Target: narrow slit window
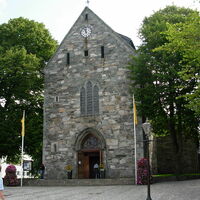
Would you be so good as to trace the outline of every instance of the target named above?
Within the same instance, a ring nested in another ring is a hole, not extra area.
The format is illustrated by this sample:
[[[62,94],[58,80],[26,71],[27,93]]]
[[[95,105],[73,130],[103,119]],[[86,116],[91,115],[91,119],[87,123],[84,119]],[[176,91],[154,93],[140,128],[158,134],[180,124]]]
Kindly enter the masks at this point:
[[[101,46],[101,58],[104,58],[104,46]]]
[[[85,57],[89,56],[88,55],[88,50],[85,50],[84,53]]]
[[[56,96],[55,98],[55,102],[59,102],[59,96]]]
[[[67,65],[70,65],[70,53],[67,53]]]
[[[57,146],[58,145],[54,144],[54,152],[57,152]]]
[[[58,152],[58,145],[55,141],[54,143],[51,143],[51,152],[54,153]]]
[[[88,21],[88,14],[85,14],[85,21]]]

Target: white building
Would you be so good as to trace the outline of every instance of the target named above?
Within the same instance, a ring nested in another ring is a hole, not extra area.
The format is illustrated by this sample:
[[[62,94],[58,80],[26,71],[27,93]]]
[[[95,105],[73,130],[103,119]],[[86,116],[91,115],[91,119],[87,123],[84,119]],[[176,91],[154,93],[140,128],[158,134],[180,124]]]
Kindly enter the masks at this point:
[[[1,158],[3,159],[0,159],[0,163],[2,167],[1,171],[1,175],[3,179],[4,178],[6,174],[6,172],[5,172],[7,167],[10,165],[14,165],[15,166],[17,170],[16,175],[17,173],[17,178],[21,178],[22,170],[22,168],[20,164],[16,165],[17,164],[7,163],[5,158]],[[24,165],[23,178],[31,178],[31,174],[30,174],[29,170],[31,170],[31,166],[32,160],[30,156],[26,155],[24,157]]]

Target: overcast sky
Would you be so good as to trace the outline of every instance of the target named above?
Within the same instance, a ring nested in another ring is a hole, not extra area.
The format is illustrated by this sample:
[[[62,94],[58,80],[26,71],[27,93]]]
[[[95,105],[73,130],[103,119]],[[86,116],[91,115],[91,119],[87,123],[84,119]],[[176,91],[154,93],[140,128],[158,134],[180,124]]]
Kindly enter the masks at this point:
[[[9,19],[16,18],[21,16],[35,21],[44,23],[47,29],[49,30],[53,37],[55,39],[60,43],[71,27],[79,16],[86,5],[86,0],[0,0],[0,24],[7,23]],[[91,9],[107,24],[115,31],[131,38],[136,46],[140,45],[140,41],[137,36],[138,30],[145,16],[149,16],[160,9],[166,7],[166,5],[173,5],[188,7],[199,10],[200,4],[195,0],[138,0],[140,1],[132,0],[90,0],[89,7]]]

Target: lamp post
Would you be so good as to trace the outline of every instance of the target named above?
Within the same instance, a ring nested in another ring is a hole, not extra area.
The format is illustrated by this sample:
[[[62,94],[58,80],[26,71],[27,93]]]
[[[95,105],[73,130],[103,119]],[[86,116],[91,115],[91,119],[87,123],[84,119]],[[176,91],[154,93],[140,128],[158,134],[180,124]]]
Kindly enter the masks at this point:
[[[146,200],[153,200],[151,199],[150,190],[150,163],[149,159],[150,161],[149,156],[149,145],[150,139],[149,139],[151,131],[151,125],[147,120],[146,122],[142,124],[143,129],[145,133],[146,138],[145,138],[144,142],[146,142],[147,146],[147,163],[148,161],[147,165],[148,169],[147,184],[147,196]]]

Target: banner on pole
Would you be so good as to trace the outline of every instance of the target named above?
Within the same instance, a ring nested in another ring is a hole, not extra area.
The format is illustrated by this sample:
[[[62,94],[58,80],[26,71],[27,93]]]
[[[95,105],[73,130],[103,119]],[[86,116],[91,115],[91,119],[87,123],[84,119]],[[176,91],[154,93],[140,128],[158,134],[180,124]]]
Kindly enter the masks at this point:
[[[22,125],[22,127],[21,134],[23,138],[25,135],[25,111],[23,111],[23,116],[21,121]]]
[[[133,119],[134,117],[133,121],[134,119],[134,124],[137,125],[138,124],[137,115],[136,105],[135,100],[133,95]]]

